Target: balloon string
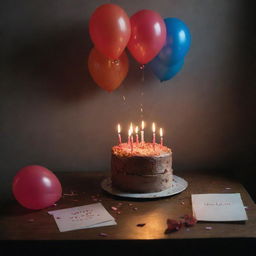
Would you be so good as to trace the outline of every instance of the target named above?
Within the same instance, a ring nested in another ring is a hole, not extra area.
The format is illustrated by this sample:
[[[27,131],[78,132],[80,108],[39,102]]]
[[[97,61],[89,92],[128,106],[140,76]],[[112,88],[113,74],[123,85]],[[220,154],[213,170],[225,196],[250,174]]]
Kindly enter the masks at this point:
[[[143,104],[143,98],[144,94],[143,90],[143,86],[145,79],[145,65],[141,65],[140,67],[141,73],[141,83],[142,81],[141,88],[142,86],[141,94],[141,98],[140,111],[140,115],[142,121],[143,119],[143,111],[144,113]]]
[[[140,69],[142,72],[141,80],[143,84],[144,83],[145,77],[144,71],[145,69],[145,65],[141,65],[140,68]]]

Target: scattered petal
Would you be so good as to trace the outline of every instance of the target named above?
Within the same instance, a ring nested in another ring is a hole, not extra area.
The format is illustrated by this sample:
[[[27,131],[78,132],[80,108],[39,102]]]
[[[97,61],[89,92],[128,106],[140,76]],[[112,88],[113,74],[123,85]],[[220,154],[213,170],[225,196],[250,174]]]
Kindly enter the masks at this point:
[[[181,201],[181,204],[184,205],[185,205],[184,201]]]
[[[127,205],[131,206],[134,204],[130,203]]]
[[[247,210],[250,208],[248,206],[244,206],[244,209]]]
[[[142,227],[146,225],[146,223],[140,223],[136,225],[138,227]]]
[[[118,206],[122,206],[124,204],[120,202],[119,201]]]
[[[99,236],[105,237],[109,236],[105,233],[101,232],[100,234],[99,232]]]
[[[184,223],[186,227],[190,227],[193,226],[197,223],[197,219],[192,216],[186,215],[184,215]]]
[[[116,207],[112,206],[111,208],[113,211],[117,211],[118,209]]]
[[[136,207],[131,208],[135,211],[137,211],[139,209]]]
[[[176,231],[180,230],[181,226],[182,228],[182,223],[181,221],[177,221],[172,219],[167,219],[167,229],[165,230],[165,234],[171,233]]]
[[[204,228],[207,230],[212,230],[212,227],[208,226]]]
[[[119,211],[117,211],[117,214],[120,215],[122,213]]]
[[[227,190],[228,190],[232,189],[229,187],[224,188]]]
[[[77,196],[78,194],[73,192],[72,190],[71,193],[65,193],[62,195],[67,196]]]

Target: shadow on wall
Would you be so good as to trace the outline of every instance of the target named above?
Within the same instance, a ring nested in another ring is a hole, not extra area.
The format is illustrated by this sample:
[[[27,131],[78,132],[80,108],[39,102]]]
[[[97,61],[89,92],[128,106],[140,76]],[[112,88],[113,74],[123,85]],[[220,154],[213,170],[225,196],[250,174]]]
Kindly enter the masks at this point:
[[[92,97],[96,93],[97,89],[90,76],[88,71],[87,64],[88,57],[92,44],[89,37],[88,30],[83,24],[73,24],[72,27],[65,31],[46,31],[36,35],[31,34],[22,42],[17,45],[16,50],[12,53],[10,66],[12,70],[17,76],[25,79],[36,78],[43,83],[33,84],[34,90],[39,90],[45,93],[50,94],[65,101],[73,101],[84,100],[88,97]],[[32,86],[28,82],[27,86]]]
[[[88,27],[85,27],[84,24],[73,24],[69,30],[55,31],[46,31],[36,36],[32,34],[24,39],[22,43],[17,43],[15,48],[8,60],[11,73],[14,73],[24,81],[36,78],[40,83],[33,83],[33,89],[30,83],[25,84],[33,90],[40,90],[40,92],[60,99],[64,101],[76,101],[89,99],[102,89],[97,86],[89,74],[88,65],[88,56],[93,45],[90,38]],[[121,85],[125,92],[135,88],[141,80],[143,76],[148,80],[153,78],[151,73],[145,70],[143,75],[138,64],[131,56],[126,48],[129,60],[129,70],[127,76]],[[123,86],[124,83],[129,84],[129,86]]]

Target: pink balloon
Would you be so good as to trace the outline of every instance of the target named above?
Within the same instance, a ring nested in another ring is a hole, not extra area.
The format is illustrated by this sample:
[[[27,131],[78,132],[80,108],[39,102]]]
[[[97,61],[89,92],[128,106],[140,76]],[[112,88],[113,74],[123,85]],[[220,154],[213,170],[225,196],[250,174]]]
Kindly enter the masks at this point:
[[[166,27],[164,22],[161,16],[157,13],[151,10],[141,10],[133,15],[130,19],[131,27],[131,36],[128,44],[128,48],[131,53],[136,60],[141,64],[145,64],[152,60],[160,51],[164,45],[166,40]]]
[[[14,178],[12,186],[13,193],[17,201],[23,206],[29,209],[37,210],[42,209],[48,207],[52,205],[61,198],[62,192],[62,188],[60,183],[58,179],[51,171],[44,167],[37,165],[30,165],[32,166],[27,166],[23,168],[18,172]]]
[[[123,9],[117,5],[113,4],[104,4],[99,6],[92,15],[89,22],[89,30],[90,36],[97,50],[110,59],[117,60],[122,54],[129,40],[130,36],[130,22],[129,17]]]

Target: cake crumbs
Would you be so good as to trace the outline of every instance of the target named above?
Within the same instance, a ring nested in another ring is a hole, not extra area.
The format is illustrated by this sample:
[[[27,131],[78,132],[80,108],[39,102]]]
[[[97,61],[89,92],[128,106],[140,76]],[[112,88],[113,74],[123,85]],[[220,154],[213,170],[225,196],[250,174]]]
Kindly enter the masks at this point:
[[[103,232],[101,232],[100,234],[99,232],[99,236],[106,237],[109,235]]]
[[[71,193],[65,193],[62,195],[67,196],[77,196],[79,194],[75,193],[74,192],[74,191],[69,192]]]
[[[135,226],[139,227],[143,227],[147,224],[145,223],[140,223]]]

